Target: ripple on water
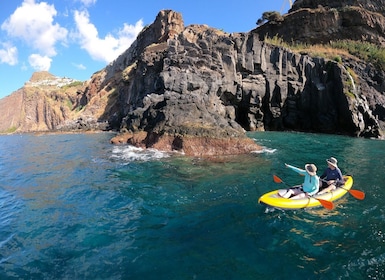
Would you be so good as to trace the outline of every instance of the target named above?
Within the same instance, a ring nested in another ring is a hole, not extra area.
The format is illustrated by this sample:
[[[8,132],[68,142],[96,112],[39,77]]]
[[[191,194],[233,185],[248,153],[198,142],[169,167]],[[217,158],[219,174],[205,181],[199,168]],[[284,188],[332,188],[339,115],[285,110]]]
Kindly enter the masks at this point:
[[[10,257],[17,246],[14,243],[14,238],[15,236],[14,229],[18,214],[21,210],[22,206],[21,202],[10,192],[2,189],[0,189],[0,243],[0,263],[6,262]]]

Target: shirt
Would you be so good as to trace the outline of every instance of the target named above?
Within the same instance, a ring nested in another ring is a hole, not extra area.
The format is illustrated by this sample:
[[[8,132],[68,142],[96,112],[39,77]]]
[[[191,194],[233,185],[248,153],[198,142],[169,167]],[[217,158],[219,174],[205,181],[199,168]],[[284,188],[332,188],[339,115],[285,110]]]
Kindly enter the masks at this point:
[[[339,168],[337,166],[334,170],[328,167],[329,168],[326,168],[324,172],[320,177],[325,180],[327,181],[332,180],[336,180],[341,183],[343,184],[344,182],[342,174]]]
[[[309,194],[309,195],[313,195],[317,193],[319,190],[319,178],[317,175],[311,176],[306,170],[302,169],[289,165],[286,166],[291,169],[301,175],[305,176],[302,186],[303,191]]]

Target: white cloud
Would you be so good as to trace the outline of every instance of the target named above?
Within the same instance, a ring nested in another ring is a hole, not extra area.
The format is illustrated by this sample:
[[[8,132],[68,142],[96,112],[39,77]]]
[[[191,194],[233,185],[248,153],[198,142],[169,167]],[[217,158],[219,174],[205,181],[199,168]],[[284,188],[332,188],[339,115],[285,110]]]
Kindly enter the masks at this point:
[[[17,64],[18,62],[18,57],[17,59],[18,52],[16,47],[8,43],[2,43],[2,48],[0,48],[0,63],[4,63],[8,64],[12,66]]]
[[[79,0],[79,3],[80,1],[83,5],[87,6],[90,6],[96,3],[97,0]]]
[[[47,56],[51,57],[56,55],[55,44],[60,41],[65,42],[68,32],[65,28],[63,28],[58,24],[53,22],[57,12],[54,6],[50,5],[45,2],[35,3],[35,0],[24,0],[21,6],[17,8],[13,14],[1,25],[1,28],[7,32],[9,36],[21,39],[31,46],[41,54]]]
[[[136,38],[137,34],[143,29],[143,21],[139,20],[135,25],[124,24],[123,29],[119,30],[116,37],[111,34],[107,34],[104,38],[99,38],[98,31],[96,27],[89,21],[89,15],[87,11],[75,11],[74,17],[80,42],[81,48],[85,49],[93,59],[106,62],[107,63],[111,62],[126,50]]]
[[[28,71],[28,67],[23,61],[21,68],[22,71]]]
[[[71,64],[77,68],[77,69],[81,70],[85,70],[86,68],[87,67],[82,64],[79,64],[73,63]]]
[[[51,65],[52,59],[48,56],[42,56],[38,54],[32,54],[31,56],[30,54],[28,61],[32,68],[38,71],[48,71]]]

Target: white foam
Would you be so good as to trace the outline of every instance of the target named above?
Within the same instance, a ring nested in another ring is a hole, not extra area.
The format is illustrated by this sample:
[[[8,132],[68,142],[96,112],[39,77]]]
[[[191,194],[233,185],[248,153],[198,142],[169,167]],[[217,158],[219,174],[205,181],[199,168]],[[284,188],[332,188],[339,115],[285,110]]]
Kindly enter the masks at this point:
[[[125,146],[116,146],[113,148],[111,157],[117,159],[122,160],[126,162],[139,161],[148,161],[155,160],[163,158],[166,158],[170,156],[168,153],[164,152],[154,149],[144,149],[136,147],[129,145]]]
[[[263,147],[263,149],[259,150],[252,151],[251,153],[260,154],[266,153],[267,154],[271,154],[276,152],[276,149],[274,149]]]
[[[276,149],[265,148],[264,147],[263,152],[268,153],[274,153],[278,150]]]
[[[271,143],[272,141],[269,139],[262,139],[252,138],[254,141],[258,143],[265,142]]]

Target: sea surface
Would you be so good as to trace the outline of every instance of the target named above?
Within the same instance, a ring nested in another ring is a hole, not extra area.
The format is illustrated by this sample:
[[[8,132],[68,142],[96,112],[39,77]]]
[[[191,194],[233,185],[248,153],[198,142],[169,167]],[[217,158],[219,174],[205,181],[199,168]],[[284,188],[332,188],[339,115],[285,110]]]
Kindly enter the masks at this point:
[[[316,134],[269,132],[248,133],[248,136],[264,147],[262,152],[218,159],[212,162],[176,154],[168,154],[153,150],[146,151],[128,146],[114,146],[108,143],[113,134],[57,134],[0,136],[0,279],[329,279],[385,279],[385,141]],[[281,211],[258,204],[258,198],[264,193],[284,186],[273,181],[273,175],[277,175],[286,183],[291,185],[302,182],[302,178],[283,166],[285,162],[302,168],[306,162],[316,164],[320,172],[326,167],[326,159],[331,156],[337,157],[342,172],[353,176],[354,182],[353,188],[365,192],[366,200],[358,200],[349,194],[337,201],[335,210],[320,208]]]

